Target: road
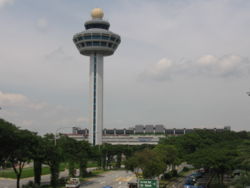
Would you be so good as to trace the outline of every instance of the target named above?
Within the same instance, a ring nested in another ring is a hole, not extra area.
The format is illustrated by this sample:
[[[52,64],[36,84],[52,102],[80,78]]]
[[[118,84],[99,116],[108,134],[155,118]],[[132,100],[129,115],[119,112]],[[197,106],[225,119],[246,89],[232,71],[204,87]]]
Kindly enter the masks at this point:
[[[127,188],[128,186],[128,182],[136,182],[136,178],[134,174],[130,172],[127,172],[123,170],[117,170],[115,171],[110,171],[103,174],[97,177],[92,178],[82,184],[81,187],[86,188],[100,188],[106,185],[112,186],[114,188]]]
[[[182,188],[185,186],[183,186],[185,182],[185,180],[187,177],[188,176],[193,173],[195,172],[195,170],[191,170],[193,171],[186,172],[183,177],[179,177],[179,178],[169,183],[168,187],[171,188]]]

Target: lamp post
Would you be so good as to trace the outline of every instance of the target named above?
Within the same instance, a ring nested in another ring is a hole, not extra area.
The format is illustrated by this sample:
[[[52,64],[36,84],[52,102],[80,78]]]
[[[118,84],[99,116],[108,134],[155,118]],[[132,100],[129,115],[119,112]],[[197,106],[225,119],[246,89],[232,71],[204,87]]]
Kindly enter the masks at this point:
[[[54,143],[56,147],[57,141],[56,143],[57,137],[57,132],[60,130],[68,128],[73,128],[71,127],[58,127],[60,128],[56,129],[54,139]]]

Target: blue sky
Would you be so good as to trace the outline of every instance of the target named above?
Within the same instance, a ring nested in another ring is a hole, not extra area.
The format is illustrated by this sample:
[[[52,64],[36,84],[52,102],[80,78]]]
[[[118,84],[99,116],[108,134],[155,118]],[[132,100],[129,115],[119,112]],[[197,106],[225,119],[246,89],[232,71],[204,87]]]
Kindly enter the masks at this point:
[[[104,85],[104,128],[119,128],[130,127],[136,124],[163,124],[167,127],[173,128],[212,127],[221,127],[229,125],[235,130],[249,130],[250,113],[250,98],[245,94],[250,88],[250,64],[249,60],[250,30],[250,0],[201,0],[135,1],[131,0],[117,1],[107,1],[29,0],[0,0],[0,104],[2,108],[0,116],[12,122],[21,127],[36,131],[40,133],[53,132],[60,127],[78,126],[85,128],[88,124],[88,58],[80,55],[72,42],[72,38],[75,33],[84,30],[84,22],[90,19],[90,11],[96,7],[104,8],[104,16],[111,24],[110,30],[121,35],[122,42],[113,56],[105,58]]]

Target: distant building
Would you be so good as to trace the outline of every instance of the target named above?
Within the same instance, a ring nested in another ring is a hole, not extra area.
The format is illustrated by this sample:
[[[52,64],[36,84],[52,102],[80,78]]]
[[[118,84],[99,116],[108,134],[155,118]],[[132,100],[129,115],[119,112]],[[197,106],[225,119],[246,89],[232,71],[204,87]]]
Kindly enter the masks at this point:
[[[127,129],[103,129],[103,135],[102,139],[103,143],[106,143],[114,145],[135,145],[148,144],[152,144],[154,145],[158,143],[160,139],[165,137],[166,136],[174,136],[183,135],[194,131],[195,130],[200,130],[196,128],[192,129],[188,129],[184,128],[182,129],[178,129],[174,128],[170,129],[165,128],[164,125],[158,124],[156,125],[135,125],[135,127]],[[77,140],[84,140],[88,141],[89,137],[89,130],[87,129],[82,129],[77,127],[73,127],[72,129],[72,133],[66,135]],[[223,127],[225,128],[205,128],[201,130],[208,130],[218,132],[226,131],[230,131],[232,127],[228,126]]]

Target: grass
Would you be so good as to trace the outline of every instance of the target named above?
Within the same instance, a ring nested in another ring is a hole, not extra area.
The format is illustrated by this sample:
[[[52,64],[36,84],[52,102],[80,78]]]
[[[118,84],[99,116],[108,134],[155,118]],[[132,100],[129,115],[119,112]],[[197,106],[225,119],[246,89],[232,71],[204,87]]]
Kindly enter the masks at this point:
[[[12,170],[14,169],[8,169],[10,170],[6,170],[0,171],[0,177],[7,178],[16,179],[16,175],[14,171]],[[33,167],[27,167],[29,168],[24,168],[22,172],[21,178],[25,178],[32,177],[34,176]],[[43,167],[42,170],[42,175],[45,175],[50,174],[50,170],[49,167]],[[64,171],[65,167],[65,164],[61,164],[60,167],[60,171]]]
[[[98,163],[94,161],[88,161],[87,166],[89,168],[94,167],[98,167]]]

